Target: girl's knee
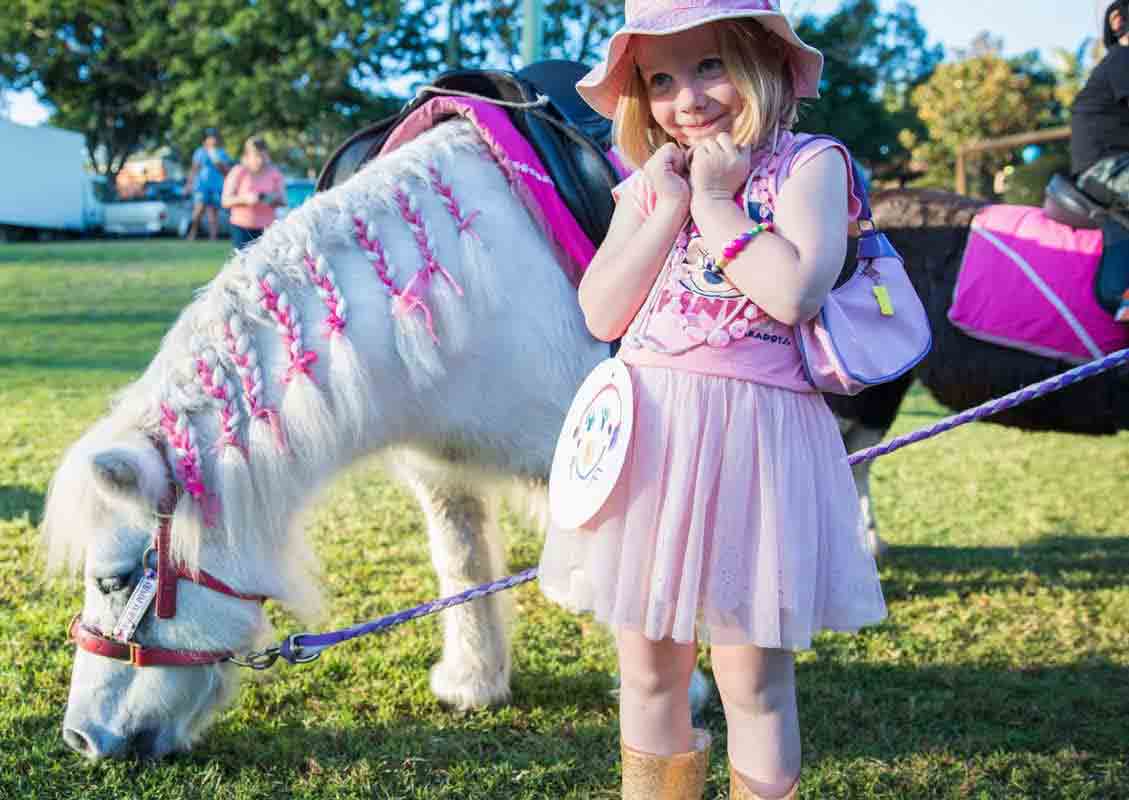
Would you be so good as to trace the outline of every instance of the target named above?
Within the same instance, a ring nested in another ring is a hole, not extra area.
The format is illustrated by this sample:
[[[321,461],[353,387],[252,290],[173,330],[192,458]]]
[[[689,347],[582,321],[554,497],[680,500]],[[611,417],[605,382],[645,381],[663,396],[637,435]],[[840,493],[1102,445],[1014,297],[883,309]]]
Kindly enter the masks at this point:
[[[738,710],[751,715],[757,715],[787,711],[795,704],[795,685],[791,654],[780,651],[761,651],[744,657],[714,658],[714,677],[724,705],[731,710]]]
[[[696,661],[696,648],[692,645],[680,645],[670,641],[652,642],[639,636],[624,637],[619,638],[619,664],[622,689],[636,694],[653,696],[688,692],[690,680]]]
[[[689,692],[690,674],[669,668],[641,665],[621,665],[621,689],[645,696],[656,696]]]

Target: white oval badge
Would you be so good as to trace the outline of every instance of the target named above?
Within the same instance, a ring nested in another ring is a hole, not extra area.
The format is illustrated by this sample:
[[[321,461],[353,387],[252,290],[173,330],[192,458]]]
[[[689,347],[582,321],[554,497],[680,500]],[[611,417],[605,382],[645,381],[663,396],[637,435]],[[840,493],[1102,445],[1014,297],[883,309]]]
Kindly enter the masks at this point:
[[[617,482],[628,452],[633,426],[634,398],[630,376],[625,364],[617,358],[609,358],[598,365],[582,383],[567,414],[555,451],[549,482],[550,515],[558,527],[568,529],[577,528],[592,518],[608,499]]]

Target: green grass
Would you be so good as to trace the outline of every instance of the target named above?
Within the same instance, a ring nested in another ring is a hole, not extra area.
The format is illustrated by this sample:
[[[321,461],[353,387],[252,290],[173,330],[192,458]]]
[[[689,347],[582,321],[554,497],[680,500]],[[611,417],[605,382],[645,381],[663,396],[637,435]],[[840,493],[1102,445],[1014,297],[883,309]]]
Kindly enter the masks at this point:
[[[517,589],[513,704],[473,714],[442,710],[427,690],[427,669],[440,655],[440,633],[434,617],[337,649],[306,668],[277,667],[268,678],[252,682],[196,750],[156,766],[121,763],[89,765],[66,749],[59,735],[73,658],[62,629],[82,601],[74,582],[44,580],[36,532],[48,479],[64,447],[101,414],[111,393],[142,371],[177,312],[222,263],[225,246],[174,242],[57,244],[0,248],[0,632],[0,798],[618,798],[617,715],[613,689],[614,651],[598,627],[546,603],[531,585]],[[800,657],[799,678],[805,762],[803,795],[812,798],[1128,798],[1129,746],[1129,434],[1105,439],[1014,431],[977,423],[891,455],[874,468],[876,510],[893,547],[881,570],[891,618],[857,636],[826,635]],[[312,534],[325,564],[331,626],[369,618],[436,597],[420,512],[405,493],[370,466],[335,482],[314,515]],[[724,721],[716,700],[705,717],[716,739],[707,798],[725,798]],[[507,517],[512,570],[536,564],[540,546],[535,533]],[[907,432],[946,413],[923,392],[915,389],[893,432]],[[296,624],[275,612],[283,630]]]

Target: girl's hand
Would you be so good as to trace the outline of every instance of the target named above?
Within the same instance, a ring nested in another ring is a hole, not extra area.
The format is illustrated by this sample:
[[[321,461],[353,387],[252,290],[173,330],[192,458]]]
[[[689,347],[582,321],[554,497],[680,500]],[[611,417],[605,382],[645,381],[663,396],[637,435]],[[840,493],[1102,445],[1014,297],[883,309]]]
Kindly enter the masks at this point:
[[[679,146],[672,142],[668,142],[658,149],[648,160],[643,168],[644,174],[656,191],[658,203],[675,203],[681,207],[688,206],[690,198],[690,185],[687,180],[687,164],[685,155]]]
[[[746,181],[751,170],[751,148],[736,146],[730,134],[725,131],[713,139],[705,140],[694,145],[688,155],[690,166],[690,185],[695,198],[706,198],[730,201]]]

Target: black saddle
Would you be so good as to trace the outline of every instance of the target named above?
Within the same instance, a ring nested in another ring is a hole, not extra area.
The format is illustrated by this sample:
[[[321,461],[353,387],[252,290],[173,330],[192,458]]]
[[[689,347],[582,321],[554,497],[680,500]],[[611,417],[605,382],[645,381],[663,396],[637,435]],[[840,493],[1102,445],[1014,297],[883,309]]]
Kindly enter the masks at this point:
[[[396,115],[372,124],[348,138],[330,157],[317,180],[318,192],[341,184],[377,155],[390,134],[406,117],[431,98],[447,93],[467,93],[509,102],[534,103],[541,95],[548,98],[547,105],[518,109],[502,106],[519,132],[534,147],[562,199],[590,241],[598,247],[606,235],[614,209],[610,190],[619,182],[618,173],[604,154],[610,146],[611,123],[584,104],[573,86],[588,70],[580,63],[562,60],[540,61],[516,73],[498,70],[464,70],[445,73],[406,104]]]
[[[1044,202],[1044,213],[1050,218],[1074,228],[1102,229],[1103,237],[1102,258],[1095,281],[1094,292],[1099,305],[1112,314],[1116,313],[1123,294],[1129,287],[1129,220],[1121,213],[1100,204],[1082,191],[1070,179],[1055,174],[1047,187]]]

